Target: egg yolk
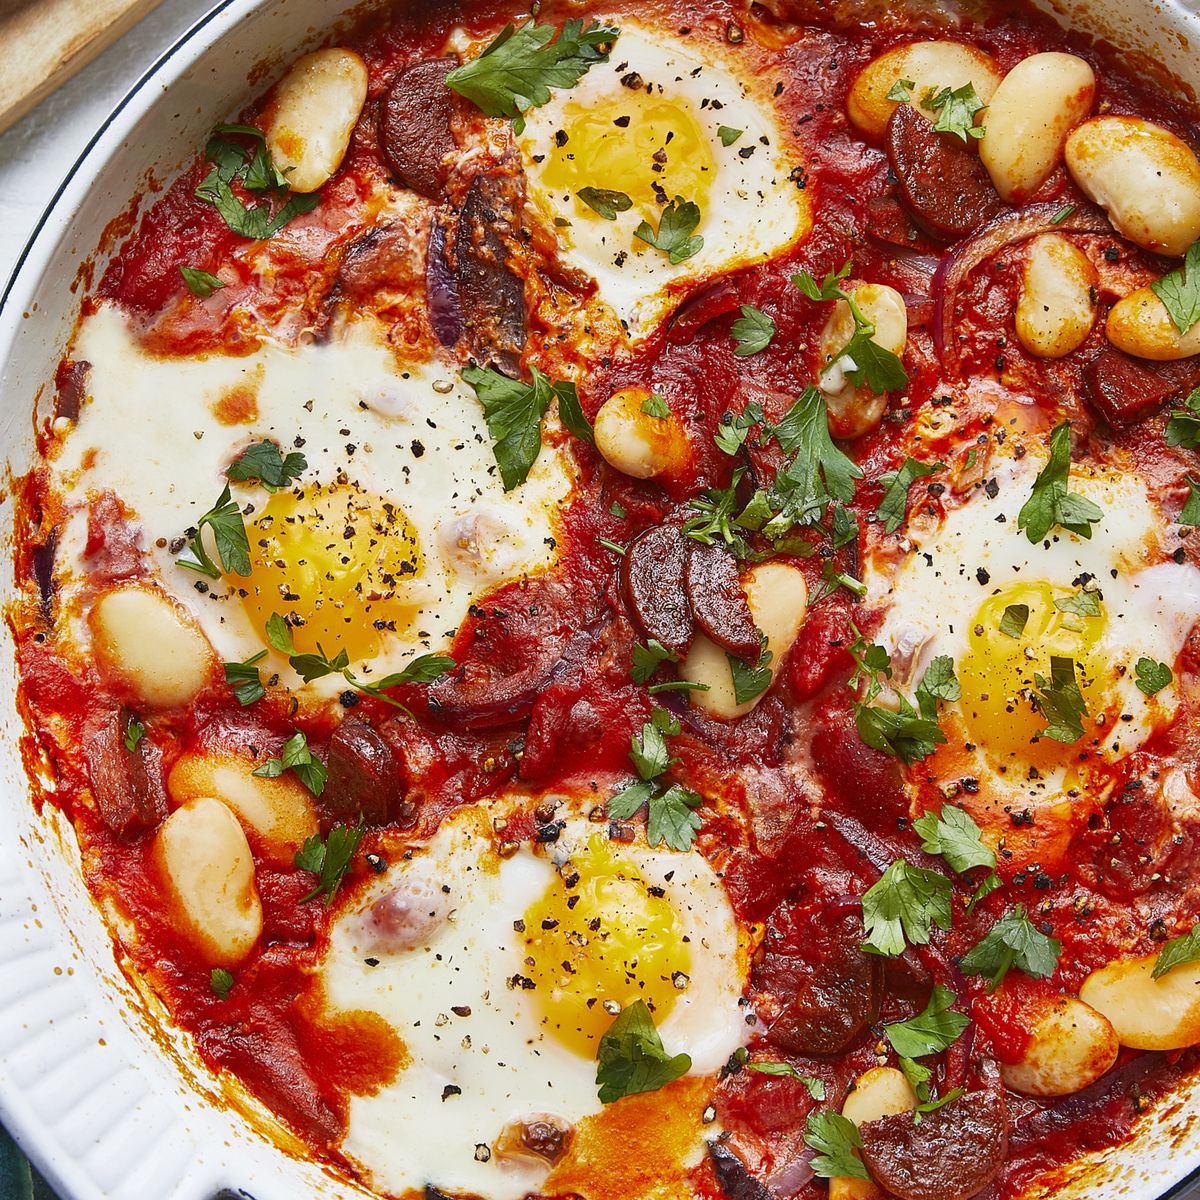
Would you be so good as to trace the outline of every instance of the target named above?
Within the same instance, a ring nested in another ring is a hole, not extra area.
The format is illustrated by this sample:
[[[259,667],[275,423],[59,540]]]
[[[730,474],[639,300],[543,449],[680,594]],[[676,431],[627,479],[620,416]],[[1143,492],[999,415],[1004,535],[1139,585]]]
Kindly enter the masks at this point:
[[[370,658],[379,651],[382,631],[404,626],[413,614],[413,602],[405,597],[406,585],[421,570],[419,535],[402,510],[393,503],[349,485],[326,485],[275,493],[247,523],[252,568],[242,603],[260,629],[274,612],[295,620],[292,637],[299,652],[314,652],[319,646],[331,657],[344,648],[352,663]]]
[[[1098,615],[1081,615],[1059,609],[1054,602],[1075,594],[1071,589],[1056,588],[1043,580],[1013,583],[982,602],[969,633],[969,649],[957,667],[962,689],[961,707],[967,740],[980,746],[992,761],[1002,767],[1018,765],[1046,769],[1074,761],[1087,738],[1093,719],[1104,707],[1103,691],[1096,681],[1108,618],[1102,604]],[[1086,738],[1071,746],[1040,736],[1048,722],[1033,700],[1038,675],[1049,678],[1053,656],[1071,658],[1075,664],[1075,674],[1090,715],[1082,720]],[[1028,619],[1018,637],[1002,631],[1006,608],[1027,605]]]
[[[578,199],[577,192],[585,187],[618,190],[628,195],[637,214],[657,228],[663,205],[679,196],[698,205],[702,215],[707,211],[709,191],[716,172],[713,148],[686,101],[650,95],[640,90],[622,94],[618,103],[586,108],[568,104],[562,128],[556,133],[542,169],[542,178],[548,190],[568,192],[575,198],[577,216],[596,220],[597,214]]]
[[[599,1040],[623,1007],[641,998],[659,1023],[669,1014],[690,970],[691,955],[680,919],[670,902],[647,885],[633,863],[614,854],[602,834],[591,838],[586,852],[571,859],[561,870],[560,876],[524,915],[526,954],[524,971],[536,986],[530,993],[545,1028],[564,1045],[587,1058],[594,1058]]]

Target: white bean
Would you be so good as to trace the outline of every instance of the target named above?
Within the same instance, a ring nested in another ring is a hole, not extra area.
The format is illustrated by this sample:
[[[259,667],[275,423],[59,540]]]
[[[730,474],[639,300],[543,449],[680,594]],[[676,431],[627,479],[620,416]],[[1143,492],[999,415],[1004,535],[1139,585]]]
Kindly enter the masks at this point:
[[[1136,290],[1116,303],[1109,312],[1106,328],[1107,339],[1117,348],[1131,355],[1157,361],[1174,361],[1200,353],[1200,323],[1192,326],[1185,335],[1180,333],[1163,303],[1148,285]]]
[[[1007,203],[1022,204],[1041,186],[1061,160],[1064,143],[1070,131],[1090,114],[1095,98],[1096,83],[1094,72],[1086,61],[1069,53],[1038,53],[1019,62],[1002,80],[981,118],[986,133],[979,143],[979,154],[999,194]]]
[[[1115,1062],[1119,1049],[1117,1036],[1109,1020],[1085,1002],[1069,997],[1058,997],[1036,1019],[1031,1037],[1018,1063],[1001,1065],[1002,1079],[1010,1089],[1032,1096],[1051,1097],[1073,1094],[1099,1079]]]
[[[763,563],[751,569],[744,581],[747,602],[756,626],[765,637],[771,657],[768,664],[774,678],[800,630],[806,613],[807,589],[803,574],[798,568],[782,563]],[[697,632],[681,668],[681,678],[708,685],[708,691],[692,691],[688,692],[693,704],[714,716],[728,720],[751,711],[765,693],[739,704],[736,697],[729,661],[724,650],[701,633]]]
[[[887,1067],[877,1067],[869,1069],[856,1079],[854,1089],[845,1097],[841,1114],[857,1126],[886,1116],[913,1110],[917,1103],[917,1097],[904,1075],[898,1069]],[[876,1200],[884,1195],[872,1181],[847,1176],[831,1178],[829,1186],[830,1200]]]
[[[234,754],[208,753],[193,750],[185,752],[177,761],[168,776],[167,787],[171,805],[180,806],[202,796],[218,797],[261,841],[262,850],[271,860],[281,865],[290,865],[305,839],[318,832],[318,823],[310,793],[289,773],[274,779],[254,776],[255,762]]]
[[[1096,270],[1086,255],[1060,234],[1046,232],[1029,244],[1015,316],[1016,333],[1022,345],[1035,356],[1050,359],[1061,358],[1078,348],[1090,333],[1096,315],[1095,290],[1098,280]]]
[[[1165,128],[1131,116],[1102,116],[1083,123],[1068,137],[1065,149],[1066,164],[1076,182],[1088,196],[1107,211],[1114,225],[1123,235],[1145,249],[1167,255],[1182,255],[1200,236],[1200,162],[1186,143]]]
[[[857,388],[846,373],[854,369],[847,357],[837,355],[854,334],[855,327],[849,304],[838,299],[821,333],[820,348],[824,364],[817,385],[826,399],[830,429],[835,436],[850,439],[861,436],[878,425],[886,406],[886,396],[876,395],[865,383]],[[907,342],[907,311],[902,295],[890,286],[862,283],[848,288],[863,315],[875,328],[871,341],[898,356],[903,355]]]
[[[956,42],[940,40],[910,44],[886,52],[869,63],[852,84],[847,99],[847,112],[853,124],[867,136],[878,139],[883,137],[888,121],[898,102],[887,98],[890,91],[901,80],[911,81],[913,100],[923,114],[932,121],[936,114],[919,103],[929,90],[956,89],[971,83],[986,106],[1002,80],[993,58],[976,48]]]
[[[286,175],[291,190],[306,193],[319,189],[339,168],[366,99],[368,80],[367,68],[359,55],[345,48],[328,48],[305,55],[295,62],[276,87],[265,132],[267,145],[275,168]]]
[[[1102,1014],[1111,1022],[1120,1044],[1134,1049],[1169,1050],[1187,1048],[1200,1042],[1200,962],[1185,963],[1174,968],[1156,980],[1151,977],[1157,953],[1143,956],[1113,961],[1089,975],[1080,990],[1080,999]]]
[[[684,465],[690,456],[691,450],[685,428],[672,411],[665,417],[651,415],[643,410],[643,405],[652,404],[651,393],[641,388],[631,387],[614,393],[599,409],[594,425],[597,449],[607,462],[617,470],[634,478],[643,479],[654,477],[669,469]]]
[[[207,965],[233,967],[249,954],[260,936],[263,921],[261,904],[255,883],[255,867],[246,837],[236,817],[218,800],[200,796],[174,811],[160,827],[152,851],[176,925]]]
[[[210,647],[196,623],[166,592],[149,586],[131,585],[107,591],[94,604],[89,615],[95,653],[105,670],[131,692],[136,703],[149,708],[170,708],[189,702],[210,680],[216,662]]]

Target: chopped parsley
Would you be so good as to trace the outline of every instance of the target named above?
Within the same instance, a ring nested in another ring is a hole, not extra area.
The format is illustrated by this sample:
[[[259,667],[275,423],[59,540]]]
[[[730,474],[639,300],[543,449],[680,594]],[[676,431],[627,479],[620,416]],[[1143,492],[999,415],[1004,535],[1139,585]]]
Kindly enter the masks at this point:
[[[210,974],[210,987],[213,994],[223,1001],[227,999],[236,981],[232,973],[222,967],[213,967]]]
[[[532,383],[528,384],[508,378],[492,368],[469,366],[462,371],[462,377],[475,391],[484,412],[504,490],[511,491],[525,481],[541,450],[542,420],[553,397],[558,399],[561,414],[565,396],[568,410],[579,402],[573,383],[552,381],[535,367],[531,367]]]
[[[1195,526],[1200,525],[1200,481],[1188,474],[1185,478],[1185,482],[1189,490],[1189,494],[1179,515],[1176,519],[1176,523],[1182,526]]]
[[[646,683],[651,677],[662,662],[678,663],[679,657],[676,652],[664,646],[657,639],[649,639],[645,645],[635,644],[632,653],[631,679],[638,683]]]
[[[742,705],[762,695],[770,685],[773,679],[773,671],[768,664],[771,657],[771,653],[764,648],[758,662],[753,666],[731,654],[726,655],[730,668],[736,704]]]
[[[273,493],[287,486],[297,478],[308,466],[305,456],[297,451],[290,452],[285,456],[276,442],[265,439],[245,448],[226,470],[226,477],[233,482],[256,482],[266,490]]]
[[[176,559],[176,565],[214,579],[220,579],[223,570],[247,578],[251,573],[249,545],[240,506],[231,498],[230,487],[226,485],[214,506],[199,519],[181,556]],[[211,529],[221,565],[219,570],[205,548],[203,536],[206,528]]]
[[[1146,657],[1140,657],[1135,665],[1136,685],[1141,692],[1149,698],[1169,685],[1173,679],[1173,672],[1168,665]]]
[[[569,382],[559,382],[554,390],[558,401],[558,415],[561,423],[565,429],[579,439],[591,445],[595,444],[594,430],[583,411],[575,385]],[[625,515],[623,510],[612,514],[621,517]],[[614,502],[614,507],[621,507]]]
[[[744,130],[738,129],[723,125],[718,127],[718,136],[721,142],[724,147],[729,147],[736,143],[739,138],[743,135]]]
[[[628,211],[632,206],[632,200],[626,193],[616,190],[591,187],[584,187],[576,193],[579,199],[599,215],[608,220],[615,220],[618,213]]]
[[[668,419],[671,415],[671,410],[664,398],[654,393],[650,393],[641,403],[640,410],[643,414],[659,419]]]
[[[732,323],[731,333],[737,344],[733,354],[738,357],[748,357],[760,352],[768,346],[775,335],[776,329],[774,319],[754,306],[743,304],[740,308],[742,316]]]
[[[135,717],[131,715],[126,724],[123,735],[123,743],[127,751],[132,754],[136,752],[145,735],[144,725]]]
[[[1188,250],[1181,267],[1149,285],[1162,302],[1180,335],[1186,335],[1200,319],[1200,241],[1196,241]]]
[[[817,1152],[810,1164],[815,1176],[822,1178],[849,1177],[869,1181],[870,1177],[864,1164],[854,1151],[862,1147],[862,1138],[856,1125],[840,1113],[827,1111],[810,1113],[807,1120],[804,1142]]]
[[[1065,744],[1072,744],[1084,735],[1083,720],[1089,714],[1076,677],[1076,664],[1072,658],[1051,655],[1051,676],[1047,678],[1039,673],[1034,675],[1035,689],[1032,698],[1048,723],[1035,739],[1043,737]]]
[[[1100,600],[1097,592],[1080,589],[1069,596],[1055,599],[1054,606],[1058,611],[1086,617],[1097,616],[1101,614]]]
[[[701,220],[700,210],[695,203],[677,196],[662,209],[657,232],[647,221],[643,220],[634,231],[634,236],[668,255],[671,264],[677,264],[696,254],[704,246],[704,238],[694,233]]]
[[[802,1083],[812,1099],[819,1102],[825,1099],[826,1089],[823,1081],[801,1073],[792,1064],[780,1061],[758,1061],[746,1063],[746,1069],[762,1074],[774,1077],[792,1078]]]
[[[1152,978],[1157,979],[1175,967],[1200,960],[1200,925],[1196,925],[1189,933],[1171,939],[1164,943],[1158,954],[1151,973]]]
[[[1023,530],[1031,543],[1042,542],[1056,525],[1085,539],[1091,539],[1091,526],[1102,519],[1103,511],[1086,497],[1068,490],[1071,455],[1071,425],[1068,420],[1055,427],[1050,437],[1048,461],[1037,476],[1030,496],[1020,510],[1018,517],[1018,528]]]
[[[1172,411],[1165,427],[1165,439],[1168,446],[1189,449],[1200,449],[1200,387],[1196,387],[1184,400],[1184,408]]]
[[[942,856],[954,871],[961,874],[978,867],[996,868],[995,852],[983,842],[980,828],[970,815],[961,809],[947,804],[942,807],[939,813],[928,812],[913,822],[913,830],[922,840],[922,851]]]
[[[179,266],[180,273],[189,291],[198,298],[207,299],[216,291],[225,287],[225,283],[217,276],[201,269],[183,266]]]
[[[878,481],[886,490],[876,512],[876,517],[884,523],[884,530],[888,535],[896,532],[904,522],[907,512],[907,498],[910,488],[918,479],[930,476],[944,469],[945,465],[942,461],[931,464],[923,463],[908,456],[898,471],[884,473]]]
[[[267,651],[263,650],[240,663],[227,662],[223,664],[225,680],[242,706],[253,704],[265,695],[265,690],[257,664],[266,657]]]
[[[1019,905],[1001,918],[984,938],[962,958],[961,967],[964,974],[988,977],[991,991],[996,989],[1013,964],[1032,978],[1048,978],[1056,970],[1062,943],[1038,929],[1029,919],[1023,907]]]
[[[251,773],[256,777],[277,778],[289,769],[313,795],[319,797],[324,791],[327,775],[325,765],[312,754],[303,731],[297,730],[284,744],[280,756],[269,758]]]
[[[808,298],[816,302],[844,301],[848,306],[855,328],[850,340],[832,356],[826,370],[843,360],[848,360],[842,369],[857,388],[865,385],[877,395],[902,389],[908,385],[908,377],[901,358],[872,341],[876,327],[864,315],[852,294],[839,287],[854,265],[849,260],[837,272],[828,272],[820,284],[808,272],[802,271],[791,276],[791,282]]]
[[[309,837],[294,857],[295,866],[318,876],[317,885],[301,899],[304,903],[324,894],[326,905],[331,902],[347,873],[362,840],[365,829],[361,816],[358,824],[353,826],[341,824],[334,825],[323,840],[319,834]]]
[[[915,1017],[883,1027],[884,1036],[898,1055],[901,1069],[921,1102],[929,1102],[929,1081],[933,1072],[915,1059],[943,1052],[958,1039],[970,1023],[970,1018],[952,1008],[956,998],[956,994],[938,983],[933,989],[925,1009]]]
[[[715,443],[722,452],[730,456],[736,456],[745,443],[751,430],[764,422],[764,415],[761,406],[756,402],[751,402],[737,417],[727,413],[719,423],[714,438]]]
[[[937,115],[933,127],[935,131],[946,132],[958,137],[965,144],[969,144],[969,139],[981,139],[986,131],[975,124],[975,115],[987,107],[978,95],[972,83],[968,83],[954,90],[947,87],[928,89],[922,98],[922,104]]]
[[[890,957],[903,953],[907,945],[928,945],[934,925],[946,932],[951,927],[951,881],[940,873],[911,865],[904,858],[891,863],[879,880],[862,895],[863,920],[867,938],[862,947],[869,952]]]
[[[572,89],[592,66],[608,60],[611,45],[620,34],[617,28],[574,19],[564,22],[560,31],[550,24],[535,24],[532,18],[519,28],[509,23],[478,57],[449,72],[445,84],[472,102],[488,116],[513,118],[515,133],[523,133],[525,112],[549,102],[552,89]]]
[[[1005,609],[999,624],[999,629],[1002,634],[1015,639],[1020,638],[1026,627],[1030,614],[1030,607],[1025,604],[1009,604]]]
[[[914,80],[899,79],[890,88],[885,99],[901,103],[910,103],[913,99],[915,84]]]
[[[598,1046],[596,1082],[600,1101],[606,1105],[626,1096],[658,1090],[687,1073],[693,1062],[686,1052],[671,1056],[667,1054],[646,1003],[639,999],[624,1008],[601,1038]]]

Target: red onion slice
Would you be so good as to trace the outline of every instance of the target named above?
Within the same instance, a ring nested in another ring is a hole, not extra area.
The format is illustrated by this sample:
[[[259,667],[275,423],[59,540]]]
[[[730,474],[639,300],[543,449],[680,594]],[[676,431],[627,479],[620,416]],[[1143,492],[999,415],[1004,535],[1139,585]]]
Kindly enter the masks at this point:
[[[446,258],[446,228],[435,217],[431,223],[427,246],[426,271],[426,285],[431,327],[442,345],[448,347],[455,346],[463,334],[463,317],[455,278]]]

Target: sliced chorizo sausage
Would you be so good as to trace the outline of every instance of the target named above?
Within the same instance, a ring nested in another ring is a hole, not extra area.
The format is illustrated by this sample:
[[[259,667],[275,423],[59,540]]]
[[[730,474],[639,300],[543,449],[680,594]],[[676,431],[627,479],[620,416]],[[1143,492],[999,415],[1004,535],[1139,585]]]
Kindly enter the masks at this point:
[[[341,821],[356,821],[360,815],[367,826],[378,827],[394,820],[403,825],[411,824],[415,814],[415,806],[405,803],[403,782],[392,750],[378,732],[365,722],[349,720],[343,722],[330,738],[327,763],[328,777],[322,800],[332,815]]]
[[[761,956],[751,973],[754,986],[773,1000],[775,1012],[767,1029],[767,1039],[785,1052],[802,1055],[839,1053],[853,1042],[878,1016],[882,993],[882,960],[861,950],[865,935],[857,913],[833,913],[785,902],[768,918]]]
[[[1200,384],[1200,362],[1189,360],[1172,363],[1150,363],[1136,359],[1111,346],[1104,346],[1084,370],[1084,382],[1088,398],[1109,423],[1117,427],[1125,426],[1140,420],[1154,411],[1169,397]]]
[[[524,287],[522,279],[510,269],[509,241],[515,237],[519,211],[523,200],[521,176],[510,170],[480,172],[472,181],[458,219],[455,247],[457,289],[469,348],[483,362],[512,377],[518,377],[526,333]]]
[[[144,737],[130,751],[126,744],[126,733],[134,717],[127,708],[96,711],[84,726],[82,747],[93,795],[102,820],[119,837],[130,837],[156,826],[166,815],[168,806],[161,768],[161,755],[158,749]]]
[[[1002,203],[976,151],[959,140],[955,135],[936,131],[930,122],[907,103],[896,108],[888,123],[886,141],[889,162],[896,177],[899,197],[917,224],[939,242],[951,242],[961,239],[995,216],[1001,209]]]
[[[455,97],[445,84],[446,76],[455,64],[450,58],[417,61],[397,71],[383,97],[379,108],[378,135],[381,152],[391,171],[400,182],[430,199],[443,200],[450,169],[448,158],[457,149],[452,129]]]
[[[971,1092],[920,1118],[919,1124],[913,1112],[896,1113],[861,1125],[862,1156],[874,1180],[888,1192],[902,1200],[967,1200],[992,1182],[1006,1155],[1008,1121],[1002,1092],[998,1089]]]
[[[687,561],[687,546],[679,528],[671,525],[654,526],[637,535],[629,545],[622,561],[620,578],[623,595],[634,622],[643,635],[678,653],[686,652],[694,633],[694,622],[685,591],[685,572]]]
[[[739,576],[735,559],[721,546],[695,543],[689,549],[685,581],[688,600],[697,625],[716,644],[743,661],[752,664],[757,663],[761,650],[761,636],[752,616]]]

